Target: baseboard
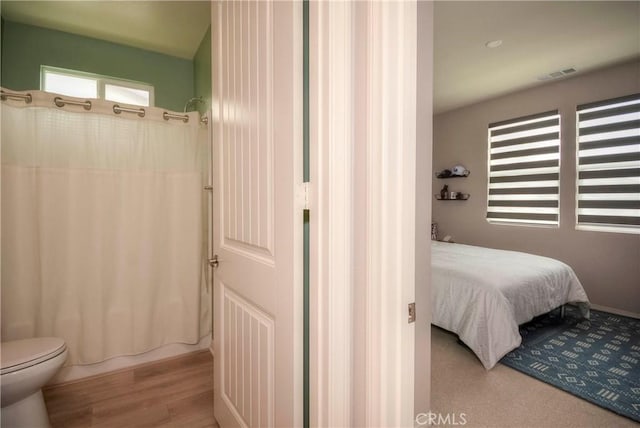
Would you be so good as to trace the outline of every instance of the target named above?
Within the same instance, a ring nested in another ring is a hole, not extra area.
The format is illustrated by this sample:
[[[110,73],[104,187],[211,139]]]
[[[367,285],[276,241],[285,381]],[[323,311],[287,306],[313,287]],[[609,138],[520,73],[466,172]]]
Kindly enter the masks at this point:
[[[599,311],[608,312],[613,314],[620,315],[632,318],[640,319],[640,313],[636,313],[615,308],[599,305],[595,304],[591,304],[590,306],[591,308]]]

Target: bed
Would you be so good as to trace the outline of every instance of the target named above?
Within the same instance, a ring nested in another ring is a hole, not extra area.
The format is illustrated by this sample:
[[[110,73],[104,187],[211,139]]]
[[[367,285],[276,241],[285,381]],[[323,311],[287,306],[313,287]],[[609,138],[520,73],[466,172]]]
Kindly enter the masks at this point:
[[[477,356],[487,370],[492,368],[503,356],[520,345],[521,341],[518,326],[538,316],[568,303],[576,303],[584,317],[589,317],[589,303],[586,293],[572,269],[566,264],[554,259],[520,252],[499,250],[467,245],[432,241],[432,324],[455,333]]]

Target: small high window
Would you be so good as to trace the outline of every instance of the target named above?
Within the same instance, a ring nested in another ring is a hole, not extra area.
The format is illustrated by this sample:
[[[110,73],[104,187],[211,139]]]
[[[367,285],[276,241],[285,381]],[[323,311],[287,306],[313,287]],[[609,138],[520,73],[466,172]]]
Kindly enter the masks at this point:
[[[630,233],[640,233],[640,93],[628,96],[591,103],[577,106],[577,150],[578,166],[577,189],[577,229]]]
[[[489,171],[487,221],[493,223],[559,226],[560,123],[560,117],[557,110],[490,124],[488,128],[489,162]]]
[[[154,90],[153,86],[143,83],[72,70],[63,69],[46,66],[41,66],[41,90],[74,97],[101,99],[140,106],[153,106],[154,98]]]

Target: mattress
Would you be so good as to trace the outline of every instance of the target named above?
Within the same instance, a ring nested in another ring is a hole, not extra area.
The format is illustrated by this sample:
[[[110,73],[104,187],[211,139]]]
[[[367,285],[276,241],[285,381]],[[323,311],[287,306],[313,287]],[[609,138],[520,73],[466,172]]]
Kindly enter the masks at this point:
[[[521,341],[518,326],[538,316],[567,303],[576,303],[585,317],[589,315],[589,302],[583,287],[572,269],[564,263],[554,259],[520,252],[491,249],[475,246],[432,241],[432,324],[456,333],[459,337],[478,357],[486,369],[490,369],[506,354],[520,345]]]

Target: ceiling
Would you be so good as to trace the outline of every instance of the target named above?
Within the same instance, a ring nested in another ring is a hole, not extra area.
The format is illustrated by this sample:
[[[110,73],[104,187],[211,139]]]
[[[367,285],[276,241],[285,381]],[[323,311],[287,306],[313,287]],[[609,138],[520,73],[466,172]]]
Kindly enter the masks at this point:
[[[436,1],[434,8],[434,111],[439,113],[515,91],[545,83],[537,78],[572,67],[577,70],[576,75],[640,57],[640,1],[467,1]],[[188,59],[192,59],[209,25],[209,1],[12,1],[2,0],[2,16],[7,20],[49,28],[101,39]],[[486,41],[503,40],[501,47],[493,49],[485,47]]]
[[[438,113],[544,83],[537,78],[556,71],[573,67],[578,71],[571,76],[640,57],[640,1],[526,1],[504,2],[477,1],[461,2],[439,1],[435,3],[434,56],[434,111]],[[502,45],[494,49],[486,48],[485,42],[502,39]]]
[[[18,1],[2,0],[1,5],[2,17],[7,20],[47,28],[104,40],[191,60],[194,56],[202,39],[210,25],[210,1],[118,1],[112,0],[90,1]]]

